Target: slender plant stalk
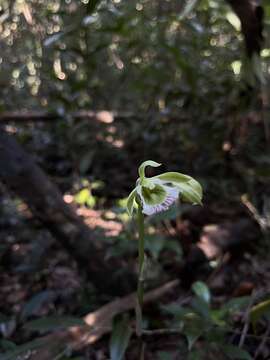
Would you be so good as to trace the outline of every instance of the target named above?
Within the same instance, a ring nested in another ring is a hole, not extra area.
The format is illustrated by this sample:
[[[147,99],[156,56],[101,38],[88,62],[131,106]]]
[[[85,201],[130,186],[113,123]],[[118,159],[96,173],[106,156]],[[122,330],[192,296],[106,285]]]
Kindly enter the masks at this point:
[[[138,221],[138,231],[139,235],[138,242],[139,267],[139,271],[137,287],[137,297],[136,318],[136,331],[138,336],[141,337],[142,333],[142,311],[144,291],[144,216],[142,212],[142,207],[140,203],[138,206],[137,223]]]

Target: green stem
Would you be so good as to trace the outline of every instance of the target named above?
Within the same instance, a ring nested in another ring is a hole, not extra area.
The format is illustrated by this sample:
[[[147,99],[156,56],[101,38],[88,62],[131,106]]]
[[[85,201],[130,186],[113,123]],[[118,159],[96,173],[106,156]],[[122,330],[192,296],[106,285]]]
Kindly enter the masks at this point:
[[[137,287],[137,298],[136,319],[136,331],[138,336],[141,337],[142,333],[142,308],[143,304],[144,286],[144,218],[141,204],[139,204],[138,209],[137,221],[138,223],[138,231],[139,235],[138,242],[139,267],[139,271]]]

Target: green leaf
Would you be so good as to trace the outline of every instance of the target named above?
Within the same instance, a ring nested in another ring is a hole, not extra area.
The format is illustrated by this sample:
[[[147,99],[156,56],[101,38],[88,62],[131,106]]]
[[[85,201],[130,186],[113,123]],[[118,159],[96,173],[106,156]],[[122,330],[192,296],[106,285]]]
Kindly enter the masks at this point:
[[[251,311],[250,312],[250,319],[253,327],[255,330],[257,322],[265,315],[270,313],[270,299],[265,301],[264,301],[252,307]]]
[[[209,321],[210,319],[211,321],[211,316],[210,311],[209,304],[204,301],[203,299],[199,298],[194,298],[191,303],[192,307],[195,311],[198,314]]]
[[[95,206],[96,200],[94,196],[92,195],[91,190],[87,188],[83,188],[75,197],[75,201],[80,205],[86,205],[91,208]]]
[[[0,348],[4,350],[5,351],[11,351],[16,349],[17,347],[17,345],[13,342],[5,339],[1,339],[0,342]]]
[[[236,346],[232,345],[224,345],[226,346],[222,346],[222,349],[225,354],[231,359],[236,360],[252,360],[252,358],[247,351],[244,350]]]
[[[0,360],[17,360],[19,359],[19,355],[21,355],[31,350],[33,350],[46,345],[46,346],[50,344],[47,343],[47,339],[41,338],[43,339],[37,339],[16,347],[14,350],[9,351],[4,354],[0,353]]]
[[[202,359],[202,355],[201,352],[200,352],[196,350],[193,350],[195,351],[191,351],[188,355],[188,359],[186,360],[200,360]]]
[[[113,360],[122,360],[128,346],[129,342],[132,332],[132,330],[129,325],[129,321],[128,317],[120,317],[118,316],[114,319],[112,333],[110,341],[110,359]]]
[[[55,296],[55,292],[49,290],[45,290],[33,296],[25,305],[22,311],[21,318],[24,319],[32,315],[37,313],[43,305],[43,304],[52,300]]]
[[[202,317],[197,314],[193,312],[193,313],[190,312],[184,316],[183,323],[184,321],[184,326],[183,333],[186,337],[188,342],[188,349],[191,350],[194,344],[200,336],[204,334],[208,329],[208,324]]]
[[[179,321],[183,320],[186,316],[190,316],[192,315],[196,316],[193,310],[189,308],[183,308],[182,306],[175,302],[173,302],[167,305],[163,305],[161,308],[168,313],[174,316],[175,319]]]
[[[73,326],[81,326],[85,325],[85,323],[82,319],[74,317],[68,316],[52,316],[50,317],[46,317],[31,321],[28,322],[24,324],[24,328],[33,331],[38,331],[45,332],[54,330],[62,328],[67,328]]]
[[[225,304],[223,305],[222,310],[226,311],[225,312],[233,313],[239,311],[247,306],[250,302],[250,296],[242,296],[244,297],[240,297],[232,299]]]
[[[172,353],[163,351],[159,351],[157,355],[158,355],[158,360],[171,360],[172,358]]]
[[[76,202],[80,205],[84,205],[87,201],[89,197],[90,196],[91,196],[90,190],[87,188],[83,188],[85,189],[80,190],[78,194],[76,194],[75,199]]]
[[[210,327],[209,325],[209,330],[205,332],[204,340],[206,343],[213,344],[223,344],[227,343],[227,340],[229,331],[229,327],[225,324],[224,325],[226,326],[220,326]]]
[[[156,235],[146,235],[145,237],[146,249],[149,250],[152,255],[155,259],[158,259],[160,253],[164,247],[166,242],[166,240],[164,237]]]
[[[192,286],[192,289],[193,291],[197,296],[208,304],[210,303],[211,295],[209,289],[206,284],[200,281],[196,281]]]
[[[196,325],[198,324],[193,324],[193,325],[186,327],[185,328],[183,332],[187,339],[188,343],[188,349],[191,350],[193,346],[198,339],[204,332],[204,331],[203,327],[199,326]]]
[[[144,179],[145,177],[145,168],[148,166],[154,167],[158,167],[162,165],[161,164],[151,160],[148,160],[144,162],[140,165],[139,170],[139,175],[141,179]]]

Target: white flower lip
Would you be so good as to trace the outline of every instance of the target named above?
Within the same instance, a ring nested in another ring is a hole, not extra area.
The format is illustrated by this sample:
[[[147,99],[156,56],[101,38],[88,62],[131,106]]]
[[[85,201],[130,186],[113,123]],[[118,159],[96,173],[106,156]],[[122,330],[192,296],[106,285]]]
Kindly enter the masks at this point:
[[[179,194],[180,190],[176,187],[175,186],[173,187],[165,185],[164,184],[161,180],[156,180],[155,182],[161,185],[166,192],[166,197],[163,202],[159,203],[161,204],[150,205],[146,203],[142,195],[141,191],[137,191],[141,199],[143,208],[142,211],[145,215],[151,215],[156,214],[160,212],[167,211],[172,204],[176,202],[179,196]]]

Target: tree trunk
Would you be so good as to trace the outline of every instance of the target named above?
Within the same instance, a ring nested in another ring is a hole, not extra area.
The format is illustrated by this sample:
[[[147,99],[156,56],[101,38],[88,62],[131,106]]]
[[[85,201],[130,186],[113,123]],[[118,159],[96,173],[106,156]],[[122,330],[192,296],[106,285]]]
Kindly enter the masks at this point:
[[[71,207],[65,203],[60,192],[42,170],[17,142],[14,137],[10,135],[0,128],[0,180],[11,190],[26,203],[32,212],[60,243],[77,262],[79,269],[85,270],[89,280],[101,291],[108,293],[119,293],[131,288],[130,278],[119,279],[113,278],[114,270],[116,266],[105,262],[101,245],[96,241],[94,232],[90,230],[80,217],[78,217]],[[129,282],[129,286],[125,286]]]
[[[239,18],[241,22],[242,30],[245,40],[247,54],[250,58],[255,53],[259,54],[261,50],[263,39],[263,16],[264,14],[262,6],[259,5],[259,2],[248,0],[226,0],[230,5]]]

